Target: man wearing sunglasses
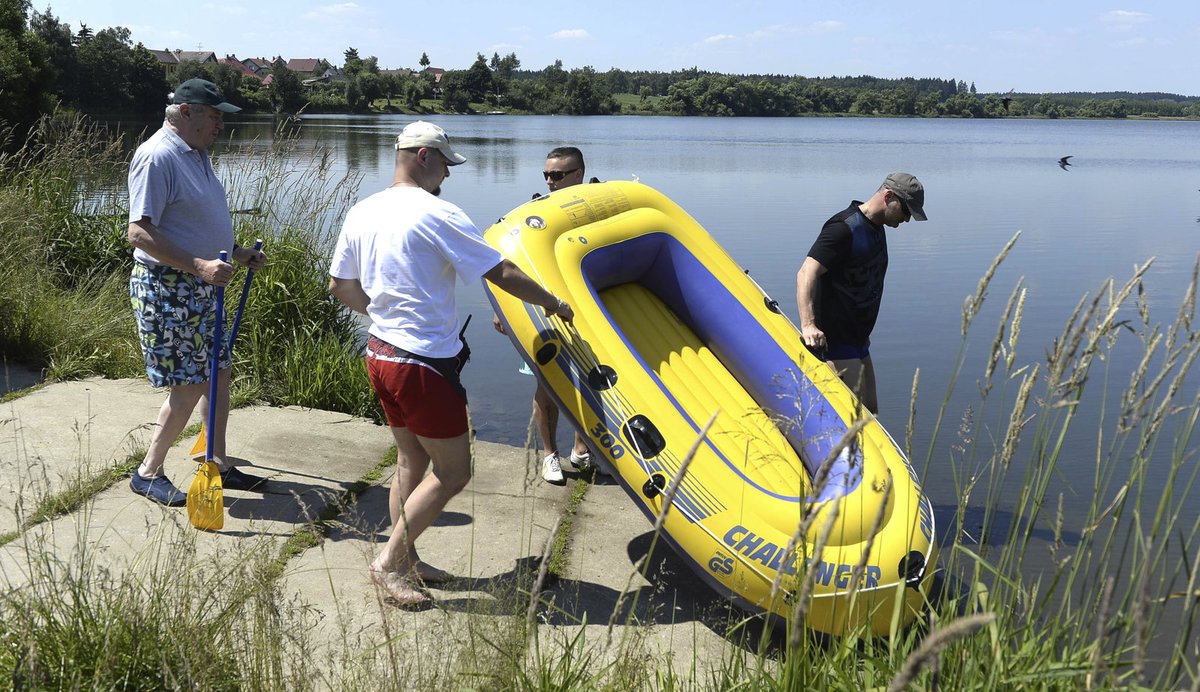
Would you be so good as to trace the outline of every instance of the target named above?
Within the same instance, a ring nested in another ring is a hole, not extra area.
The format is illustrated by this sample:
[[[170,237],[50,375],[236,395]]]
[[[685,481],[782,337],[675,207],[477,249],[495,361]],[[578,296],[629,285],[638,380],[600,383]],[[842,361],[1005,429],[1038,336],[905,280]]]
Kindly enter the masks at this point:
[[[542,465],[542,474],[545,481],[555,484],[565,484],[565,479],[562,470],[562,458],[559,453],[557,442],[557,429],[559,417],[559,409],[553,398],[539,383],[533,398],[533,414],[545,452]],[[585,166],[582,152],[577,147],[566,146],[555,148],[547,154],[543,170],[543,175],[550,192],[570,187],[584,182]],[[572,450],[569,456],[571,463],[581,471],[593,470],[599,473],[599,467],[593,463],[584,436],[576,429]],[[493,317],[493,327],[502,334],[506,331],[498,316]]]
[[[869,352],[870,338],[881,303],[888,260],[885,226],[895,228],[911,219],[925,221],[923,184],[910,173],[896,172],[888,175],[875,193],[865,203],[854,199],[849,206],[826,221],[797,274],[797,300],[802,338],[811,351],[823,360],[831,362],[842,378],[856,393],[863,406],[873,414],[878,414],[875,374]]]

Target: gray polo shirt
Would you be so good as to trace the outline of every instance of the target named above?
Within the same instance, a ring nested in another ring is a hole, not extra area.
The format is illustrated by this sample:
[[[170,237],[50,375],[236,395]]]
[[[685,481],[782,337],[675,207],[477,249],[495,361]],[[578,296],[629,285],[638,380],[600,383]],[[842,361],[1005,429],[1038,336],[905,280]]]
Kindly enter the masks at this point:
[[[168,239],[190,255],[204,259],[217,259],[220,249],[232,253],[234,241],[233,226],[224,189],[212,168],[207,151],[193,149],[164,123],[163,127],[138,147],[131,162],[128,180],[130,200],[129,222],[136,222],[145,217]],[[152,265],[161,264],[157,259],[139,249],[135,249],[134,256],[137,261]]]

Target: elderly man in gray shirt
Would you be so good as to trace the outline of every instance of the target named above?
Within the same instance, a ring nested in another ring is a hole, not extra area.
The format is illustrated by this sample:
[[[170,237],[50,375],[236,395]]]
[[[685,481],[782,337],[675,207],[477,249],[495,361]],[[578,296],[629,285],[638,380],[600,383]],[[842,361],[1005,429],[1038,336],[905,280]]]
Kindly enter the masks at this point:
[[[182,83],[171,96],[163,127],[139,146],[131,162],[128,180],[130,198],[128,240],[135,249],[130,294],[149,380],[153,386],[169,388],[169,395],[161,408],[145,459],[131,476],[132,491],[167,506],[186,505],[186,494],[171,483],[162,470],[168,449],[182,431],[199,400],[206,395],[211,371],[209,357],[216,312],[215,287],[228,285],[234,266],[219,259],[220,251],[229,252],[233,260],[257,270],[267,262],[263,252],[236,246],[225,191],[210,163],[208,150],[221,134],[224,113],[238,112],[241,108],[226,102],[217,86],[203,79],[192,79]],[[225,435],[229,402],[230,365],[225,354],[219,368],[216,421],[205,421],[224,488],[235,490],[263,489],[264,480],[243,472],[226,462]]]

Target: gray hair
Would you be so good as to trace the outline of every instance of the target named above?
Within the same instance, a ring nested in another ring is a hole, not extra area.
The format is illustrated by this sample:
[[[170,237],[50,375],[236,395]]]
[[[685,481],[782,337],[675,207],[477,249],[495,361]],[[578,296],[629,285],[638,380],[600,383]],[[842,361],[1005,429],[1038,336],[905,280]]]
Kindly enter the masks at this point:
[[[167,122],[173,125],[178,125],[182,119],[180,108],[180,104],[176,104],[172,103],[165,107],[165,118]]]

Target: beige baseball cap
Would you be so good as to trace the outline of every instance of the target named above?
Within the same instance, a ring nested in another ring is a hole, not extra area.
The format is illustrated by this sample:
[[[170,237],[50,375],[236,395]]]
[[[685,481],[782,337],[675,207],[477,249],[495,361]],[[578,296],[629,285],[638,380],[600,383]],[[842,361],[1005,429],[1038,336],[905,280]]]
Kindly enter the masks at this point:
[[[452,149],[448,136],[442,128],[432,123],[425,121],[417,121],[407,125],[397,137],[395,145],[396,150],[419,148],[423,147],[436,149],[445,157],[449,165],[458,165],[465,162],[466,158]]]

